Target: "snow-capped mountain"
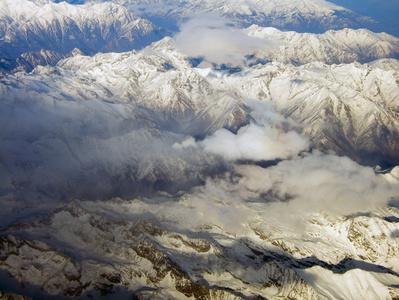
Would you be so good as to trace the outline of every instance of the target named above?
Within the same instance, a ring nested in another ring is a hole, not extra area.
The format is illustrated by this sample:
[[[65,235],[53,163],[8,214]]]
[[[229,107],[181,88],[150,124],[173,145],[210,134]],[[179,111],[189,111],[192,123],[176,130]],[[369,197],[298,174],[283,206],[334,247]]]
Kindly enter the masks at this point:
[[[256,68],[246,80],[242,80],[239,73],[224,77],[229,86],[233,86],[246,97],[271,101],[276,105],[276,110],[285,116],[292,118],[302,126],[303,130],[320,147],[327,149],[333,149],[339,153],[351,156],[356,160],[376,164],[378,159],[394,164],[398,161],[397,153],[398,129],[398,122],[397,118],[399,89],[398,82],[398,70],[385,71],[366,65],[353,64],[345,65],[328,66],[318,63],[313,63],[296,68],[278,64],[271,64]],[[382,157],[375,154],[379,153]]]
[[[27,52],[45,50],[50,50],[65,54],[77,48],[87,53],[96,53],[100,51],[125,51],[142,47],[164,35],[164,31],[147,20],[137,17],[125,8],[109,2],[95,4],[93,3],[77,6],[64,2],[57,4],[50,1],[40,1],[34,2],[27,0],[6,0],[0,2],[0,52],[2,57],[14,59]]]
[[[0,247],[0,298],[39,299],[397,299],[399,282],[399,82],[398,39],[383,33],[375,33],[366,29],[340,28],[370,25],[369,21],[326,1],[248,1],[238,0],[174,1],[140,0],[94,1],[6,0],[0,3],[0,68]],[[136,16],[147,17],[156,24],[179,31],[169,37],[151,22]],[[162,38],[148,45],[160,33]]]
[[[76,48],[71,51],[71,52],[64,54],[55,51],[49,50],[32,51],[30,52],[24,53],[16,59],[7,59],[3,58],[1,59],[0,68],[2,72],[7,73],[26,72],[30,72],[37,66],[54,66],[61,60],[72,56],[85,54],[80,50]]]
[[[63,298],[76,297],[80,298],[105,296],[130,297],[134,296],[140,299],[168,298],[183,299],[237,299],[259,297],[274,299],[293,297],[300,299],[337,299],[341,298],[362,299],[393,299],[399,295],[396,286],[399,282],[397,225],[398,211],[393,207],[378,211],[371,215],[360,215],[347,218],[313,212],[307,216],[307,228],[305,232],[298,232],[293,228],[276,227],[270,219],[270,212],[262,210],[260,204],[253,200],[240,203],[229,203],[228,196],[217,205],[218,209],[238,207],[243,218],[232,227],[223,227],[229,224],[228,220],[217,219],[216,211],[205,219],[195,214],[214,202],[209,200],[204,203],[195,199],[203,193],[207,196],[209,192],[204,189],[177,199],[165,199],[161,202],[145,199],[130,201],[115,199],[105,202],[75,201],[59,207],[49,216],[41,221],[15,224],[3,231],[0,240],[0,267],[12,276],[5,279],[11,284],[23,283],[30,296]],[[265,210],[274,210],[272,205],[263,204]]]
[[[319,0],[294,1],[290,0],[279,1],[275,0],[260,1],[250,0],[230,0],[216,1],[208,0],[204,1],[190,0],[181,1],[171,0],[166,1],[158,0],[117,0],[116,2],[149,19],[156,24],[175,30],[181,22],[199,14],[210,13],[215,13],[222,16],[236,20],[241,25],[246,27],[253,24],[261,26],[269,26],[287,30],[295,30],[301,32],[322,32],[329,29],[341,29],[347,27],[355,28],[372,27],[376,22],[371,19],[357,15],[351,11],[327,1]]]
[[[256,58],[268,61],[278,61],[286,63],[299,64],[303,64],[317,61],[329,64],[333,64],[357,62],[369,62],[383,58],[399,58],[399,39],[384,33],[375,33],[365,29],[352,30],[348,28],[336,31],[330,30],[321,34],[299,33],[292,31],[281,31],[274,28],[265,28],[254,25],[246,29],[248,35],[266,40],[276,45],[275,49],[256,53]]]
[[[52,65],[75,48],[89,54],[113,51],[121,52],[141,48],[171,32],[154,25],[149,21],[136,16],[141,15],[147,17],[173,30],[177,30],[177,25],[194,15],[213,12],[240,22],[242,26],[248,26],[255,23],[261,26],[272,26],[284,29],[293,29],[298,31],[300,26],[312,27],[314,31],[321,32],[325,30],[355,26],[335,21],[337,12],[350,13],[343,8],[324,1],[312,1],[277,5],[271,1],[247,4],[239,2],[220,3],[215,7],[216,2],[184,3],[157,3],[153,2],[137,3],[129,1],[88,3],[83,5],[73,5],[63,2],[19,0],[15,1],[7,0],[0,3],[0,54],[3,60],[2,69],[13,71],[20,69],[31,71],[33,67],[48,62]],[[365,31],[362,38],[359,34],[343,33],[338,37],[333,33],[318,37],[293,33],[283,36],[274,31],[273,38],[292,45],[276,54],[272,57],[285,57],[293,62],[297,47],[308,47],[308,51],[301,51],[309,61],[312,57],[323,59],[317,49],[324,47],[331,50],[333,56],[342,56],[332,62],[347,62],[354,59],[392,57],[396,57],[397,45],[391,45],[392,37],[382,35],[378,36]],[[378,42],[357,56],[353,53],[358,45],[349,43],[344,46],[348,49],[342,49],[341,43],[357,36],[364,39],[359,45],[365,47],[364,43]],[[248,31],[253,36],[270,38],[271,32],[253,25]],[[279,20],[284,16],[292,15],[290,20]],[[33,65],[31,60],[25,61],[26,56],[30,58],[35,57]],[[164,15],[166,5],[170,13]],[[311,24],[296,24],[299,22],[310,22]],[[312,24],[318,22],[327,22],[324,24]],[[344,18],[340,15],[339,20],[343,22]],[[259,12],[255,16],[251,11]],[[268,20],[267,24],[260,20]],[[278,21],[272,21],[275,17]],[[297,45],[298,40],[302,41]]]
[[[84,103],[87,99],[122,104],[137,105],[155,116],[150,118],[160,126],[177,133],[203,136],[223,127],[235,130],[249,121],[244,100],[248,98],[272,102],[279,113],[296,121],[303,132],[307,134],[314,143],[323,149],[331,149],[350,156],[359,161],[366,161],[371,164],[385,161],[391,164],[398,164],[398,125],[397,118],[399,91],[398,82],[398,70],[385,70],[369,65],[363,65],[356,63],[345,65],[325,65],[321,63],[312,63],[297,67],[280,63],[260,64],[232,74],[226,71],[214,71],[210,69],[193,68],[187,58],[173,48],[173,42],[169,37],[142,51],[117,54],[98,54],[93,57],[77,56],[62,61],[55,67],[39,67],[31,74],[6,77],[3,82],[8,82],[3,88],[3,98],[16,99],[20,93],[40,97],[45,90],[48,97],[62,101],[74,99]],[[369,161],[367,156],[375,153],[380,153],[375,161]],[[16,89],[10,88],[11,84],[19,87]],[[46,86],[37,85],[38,80]]]

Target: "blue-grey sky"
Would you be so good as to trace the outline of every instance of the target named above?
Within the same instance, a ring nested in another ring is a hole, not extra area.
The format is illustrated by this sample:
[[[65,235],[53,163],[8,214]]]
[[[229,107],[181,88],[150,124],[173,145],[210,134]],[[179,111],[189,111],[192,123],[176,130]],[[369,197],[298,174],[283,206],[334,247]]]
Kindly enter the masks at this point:
[[[367,16],[371,17],[377,21],[381,23],[381,30],[399,37],[399,0],[329,0],[329,1],[349,9],[361,15]]]

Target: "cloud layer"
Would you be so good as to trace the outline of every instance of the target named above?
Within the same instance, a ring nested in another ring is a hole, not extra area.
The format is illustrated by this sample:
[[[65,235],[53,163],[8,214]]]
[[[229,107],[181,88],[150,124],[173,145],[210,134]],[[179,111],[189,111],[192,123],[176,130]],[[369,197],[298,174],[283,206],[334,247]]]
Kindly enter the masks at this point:
[[[264,168],[254,165],[243,165],[237,166],[234,173],[226,173],[225,177],[208,180],[205,186],[198,189],[192,194],[185,198],[184,203],[178,203],[181,208],[175,208],[175,216],[180,209],[181,226],[184,227],[188,224],[197,222],[197,226],[208,224],[214,224],[235,235],[248,235],[249,224],[255,223],[260,224],[265,228],[272,228],[297,234],[305,234],[307,227],[307,219],[325,212],[332,216],[343,217],[358,213],[366,213],[385,206],[388,201],[399,194],[399,184],[390,184],[381,176],[375,174],[372,168],[362,166],[346,157],[339,157],[335,155],[315,154],[309,154],[299,158],[283,161],[272,167]],[[190,216],[189,220],[184,216]]]
[[[288,160],[281,162],[276,166],[264,169],[254,166],[239,167],[239,171],[245,179],[243,183],[249,189],[258,193],[265,193],[272,190],[276,199],[286,199],[286,208],[292,211],[312,212],[323,210],[338,215],[344,215],[372,210],[384,204],[398,192],[398,185],[389,185],[386,180],[375,174],[372,168],[361,166],[348,158],[334,155],[314,154],[309,154],[300,159]]]
[[[208,137],[199,143],[202,148],[207,152],[219,155],[223,157],[227,160],[251,160],[255,161],[281,159],[285,159],[294,156],[310,147],[308,139],[302,136],[295,131],[290,129],[293,125],[290,120],[285,119],[281,116],[273,112],[273,108],[270,103],[247,99],[246,101],[247,105],[251,111],[250,115],[253,121],[246,126],[240,128],[236,134],[222,128],[218,130],[212,135]]]
[[[295,234],[305,234],[308,224],[306,220],[324,212],[337,217],[343,217],[358,213],[366,213],[385,206],[391,199],[399,194],[399,185],[396,181],[390,183],[384,176],[376,175],[371,167],[362,166],[348,158],[330,154],[324,154],[316,151],[312,153],[306,152],[311,142],[295,131],[296,123],[273,112],[273,106],[269,103],[247,99],[246,104],[250,111],[251,123],[239,129],[236,134],[225,129],[220,129],[196,144],[192,138],[174,146],[181,148],[199,148],[222,157],[234,166],[234,171],[212,179],[208,179],[204,186],[197,187],[193,193],[184,196],[184,200],[177,203],[178,207],[172,208],[174,213],[163,211],[161,219],[167,219],[169,213],[174,220],[178,219],[183,230],[190,224],[200,227],[206,224],[212,224],[232,234],[246,236],[252,223],[256,222],[266,228],[271,228]],[[278,164],[265,168],[255,165],[235,165],[235,160],[248,160],[253,161],[283,159]]]
[[[225,129],[220,129],[200,143],[205,151],[223,156],[226,160],[252,160],[256,161],[265,160],[273,160],[279,158],[285,159],[294,155],[308,148],[309,144],[308,140],[302,137],[294,131],[284,132],[283,130],[271,127],[264,127],[252,123],[239,129],[237,135]]]
[[[242,30],[233,26],[232,22],[219,16],[211,14],[203,14],[189,20],[180,27],[180,32],[174,37],[177,48],[188,56],[197,57],[204,57],[207,62],[219,64],[226,64],[242,66],[245,60],[245,56],[252,53],[257,50],[269,48],[273,46],[270,42],[265,41],[261,39],[250,37]]]
[[[207,231],[228,233],[237,237],[249,237],[253,235],[254,226],[261,229],[266,235],[270,231],[290,236],[306,235],[310,220],[322,218],[326,214],[331,218],[345,218],[352,215],[376,212],[378,208],[383,208],[391,199],[399,194],[399,184],[391,184],[381,176],[374,173],[372,168],[362,166],[348,158],[318,153],[283,161],[272,167],[264,168],[254,165],[237,165],[233,172],[227,172],[220,176],[208,179],[205,185],[196,187],[192,192],[184,194],[178,201],[167,201],[147,204],[145,200],[137,200],[129,204],[129,211],[137,217],[147,216],[150,210],[155,220],[163,220],[165,225],[170,224],[173,228],[185,232]]]

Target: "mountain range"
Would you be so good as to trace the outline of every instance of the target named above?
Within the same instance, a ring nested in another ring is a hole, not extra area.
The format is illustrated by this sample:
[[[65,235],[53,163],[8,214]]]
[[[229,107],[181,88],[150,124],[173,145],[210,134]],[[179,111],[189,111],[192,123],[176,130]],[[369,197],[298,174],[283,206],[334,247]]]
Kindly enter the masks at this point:
[[[0,298],[21,297],[37,299],[324,299],[395,299],[399,297],[399,222],[399,39],[389,34],[372,32],[376,22],[337,5],[322,0],[292,1],[177,1],[135,0],[95,1],[5,0],[0,3],[0,272]]]
[[[175,30],[180,23],[196,15],[210,12],[218,14],[228,18],[234,19],[242,26],[248,26],[254,24],[261,26],[273,26],[281,29],[311,32],[321,32],[327,29],[340,29],[348,27],[357,28],[362,27],[373,26],[376,22],[369,18],[360,16],[345,8],[323,0],[311,1],[277,1],[273,0],[263,1],[225,0],[216,2],[211,0],[203,1],[190,0],[186,1],[182,1],[170,0],[166,1],[156,0],[118,0],[114,2],[129,8],[136,13],[152,21],[160,26],[169,28]]]
[[[77,48],[87,54],[91,54],[103,51],[116,51],[120,52],[142,47],[150,42],[159,39],[166,31],[156,26],[146,19],[141,19],[123,7],[110,2],[100,3],[92,3],[76,6],[64,2],[57,4],[50,1],[33,2],[26,0],[11,1],[7,0],[0,3],[0,34],[2,38],[0,42],[0,55],[3,59],[14,60],[18,58],[26,63],[32,63],[26,60],[26,56],[30,57],[35,56],[34,52],[45,50],[58,52],[51,55],[58,57],[66,54]],[[38,63],[33,61],[33,68]],[[51,61],[54,64],[54,57]]]

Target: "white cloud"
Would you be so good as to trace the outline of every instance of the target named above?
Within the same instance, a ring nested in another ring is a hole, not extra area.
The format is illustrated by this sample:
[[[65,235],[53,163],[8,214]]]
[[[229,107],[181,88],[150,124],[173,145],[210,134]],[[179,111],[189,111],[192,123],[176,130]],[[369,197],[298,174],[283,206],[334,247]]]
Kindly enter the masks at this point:
[[[243,65],[245,60],[245,56],[252,53],[257,50],[269,48],[273,46],[270,42],[260,39],[248,36],[243,30],[233,26],[232,22],[219,16],[212,14],[203,14],[189,20],[180,27],[180,32],[174,37],[177,48],[187,55],[194,57],[204,57],[206,61],[219,64]]]
[[[180,143],[177,142],[173,144],[173,148],[178,150],[183,149],[189,147],[196,147],[197,145],[195,139],[192,137],[190,136],[185,139],[185,140]]]
[[[263,193],[273,189],[273,194],[282,196],[287,195],[291,197],[286,208],[292,211],[314,212],[319,210],[323,210],[338,215],[344,215],[372,210],[384,204],[399,191],[399,185],[389,184],[380,176],[376,176],[372,168],[360,165],[346,157],[339,157],[334,155],[308,154],[303,158],[284,161],[275,166],[265,169],[255,166],[243,166],[238,169],[245,179],[241,182],[248,188],[259,193]],[[263,181],[267,177],[267,184]]]
[[[228,173],[222,178],[209,179],[205,186],[196,189],[194,193],[185,196],[185,206],[180,202],[176,204],[181,208],[174,208],[174,217],[181,220],[180,226],[184,227],[188,224],[214,224],[235,235],[248,235],[248,224],[261,224],[265,228],[271,227],[296,234],[304,234],[307,224],[306,219],[322,212],[326,212],[331,215],[341,217],[359,213],[370,212],[380,207],[384,207],[391,198],[399,194],[399,184],[390,184],[381,176],[375,174],[372,168],[360,165],[346,157],[339,157],[334,155],[316,154],[309,154],[304,157],[283,161],[272,167],[264,168],[253,165],[241,165],[236,167],[234,174]]]
[[[309,145],[309,141],[304,137],[289,128],[293,125],[291,121],[285,119],[272,111],[272,105],[268,103],[255,100],[246,100],[247,104],[251,111],[252,122],[248,125],[241,127],[236,134],[224,129],[219,129],[199,143],[203,148],[207,152],[219,155],[228,160],[252,160],[256,161],[265,160],[273,160],[278,158],[285,159],[296,155],[300,152],[308,149]]]
[[[256,161],[265,160],[273,160],[279,158],[284,159],[295,155],[301,151],[306,150],[309,146],[308,140],[304,138],[294,131],[285,132],[281,129],[270,127],[264,127],[252,123],[239,129],[237,135],[225,129],[218,129],[213,135],[208,137],[200,143],[204,150],[211,153],[220,155],[229,160],[234,160],[247,159]]]

